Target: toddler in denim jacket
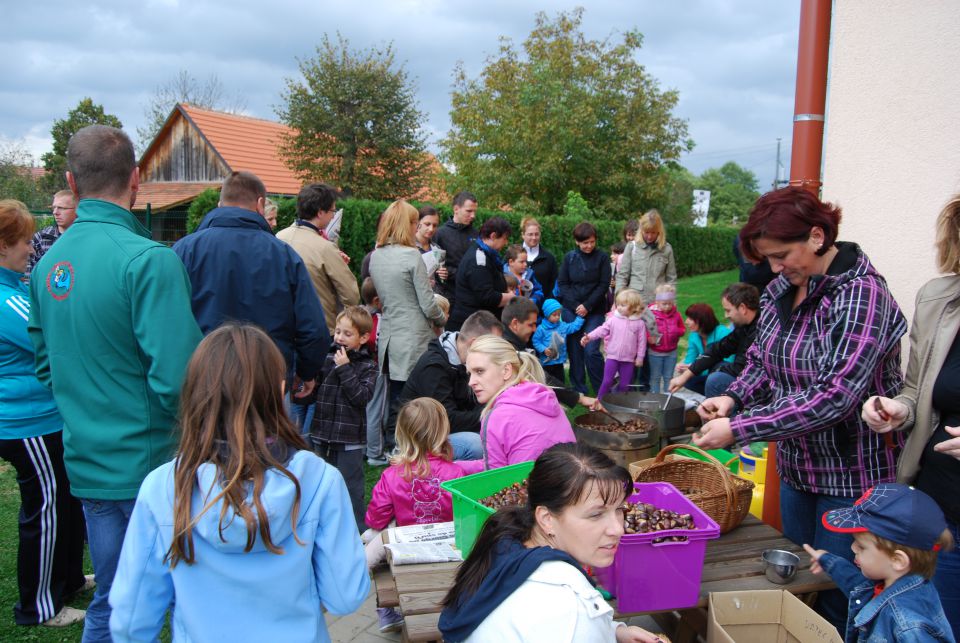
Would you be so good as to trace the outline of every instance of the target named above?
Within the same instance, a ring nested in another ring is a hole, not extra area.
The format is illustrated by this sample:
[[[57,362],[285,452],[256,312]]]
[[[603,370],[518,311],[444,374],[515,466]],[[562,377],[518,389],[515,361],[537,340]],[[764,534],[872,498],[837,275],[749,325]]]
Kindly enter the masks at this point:
[[[871,488],[851,507],[827,511],[821,521],[831,531],[852,534],[855,564],[825,550],[815,550],[806,543],[803,548],[814,558],[810,569],[815,573],[827,572],[850,601],[845,637],[846,643],[867,643],[885,641],[907,642],[934,641],[956,643],[943,611],[937,591],[930,581],[935,569],[938,550],[952,546],[952,538],[943,514],[936,502],[923,492],[902,484],[884,483]]]

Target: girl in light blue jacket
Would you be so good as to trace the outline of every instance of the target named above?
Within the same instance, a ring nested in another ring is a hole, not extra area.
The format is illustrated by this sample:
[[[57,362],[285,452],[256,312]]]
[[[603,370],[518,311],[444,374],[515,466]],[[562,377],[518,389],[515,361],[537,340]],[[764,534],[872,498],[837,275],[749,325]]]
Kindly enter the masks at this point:
[[[114,641],[156,640],[167,612],[173,605],[172,632],[175,641],[249,640],[330,641],[321,607],[334,614],[348,614],[360,606],[370,589],[365,558],[344,481],[338,471],[310,452],[284,410],[282,384],[286,370],[284,359],[270,338],[254,325],[226,324],[203,339],[190,362],[183,387],[180,416],[181,440],[176,459],[152,471],[142,483],[127,531],[111,593],[111,631]]]

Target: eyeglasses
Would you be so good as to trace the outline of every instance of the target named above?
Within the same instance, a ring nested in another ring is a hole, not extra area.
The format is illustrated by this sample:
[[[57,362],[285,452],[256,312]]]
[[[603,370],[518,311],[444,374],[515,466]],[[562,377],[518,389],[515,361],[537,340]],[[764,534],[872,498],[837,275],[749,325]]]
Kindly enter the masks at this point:
[[[75,207],[57,206],[52,206],[51,208],[53,212],[59,211],[63,212],[67,212],[75,209]]]

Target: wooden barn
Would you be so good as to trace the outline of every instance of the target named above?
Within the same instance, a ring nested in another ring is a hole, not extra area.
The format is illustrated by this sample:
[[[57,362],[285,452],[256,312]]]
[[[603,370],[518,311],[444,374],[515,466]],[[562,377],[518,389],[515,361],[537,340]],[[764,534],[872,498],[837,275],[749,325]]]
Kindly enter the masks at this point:
[[[203,109],[187,104],[177,104],[165,123],[139,161],[141,183],[135,210],[141,212],[149,210],[151,227],[157,240],[171,241],[185,234],[185,212],[191,201],[206,188],[219,186],[231,171],[246,170],[253,172],[263,180],[269,195],[294,196],[300,190],[301,182],[284,164],[277,151],[282,139],[291,130],[283,124],[267,120]]]

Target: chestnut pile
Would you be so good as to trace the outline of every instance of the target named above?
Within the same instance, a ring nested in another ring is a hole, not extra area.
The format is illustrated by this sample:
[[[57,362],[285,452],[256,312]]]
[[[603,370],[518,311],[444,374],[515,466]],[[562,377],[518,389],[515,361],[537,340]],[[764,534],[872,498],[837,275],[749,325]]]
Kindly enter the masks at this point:
[[[612,433],[628,433],[641,432],[648,433],[652,431],[656,425],[648,421],[639,418],[635,418],[619,424],[614,423],[602,424],[581,424],[582,428],[586,428],[597,431]]]
[[[528,497],[527,480],[521,482],[515,483],[497,492],[492,495],[479,500],[480,504],[496,510],[502,507],[526,505]]]
[[[692,530],[696,529],[692,514],[682,514],[672,511],[658,508],[651,504],[626,502],[623,506],[624,514],[624,528],[626,534],[648,533],[673,529],[683,529]],[[675,541],[685,541],[687,537],[679,536],[672,536],[654,540],[653,542],[662,542],[666,540]]]

